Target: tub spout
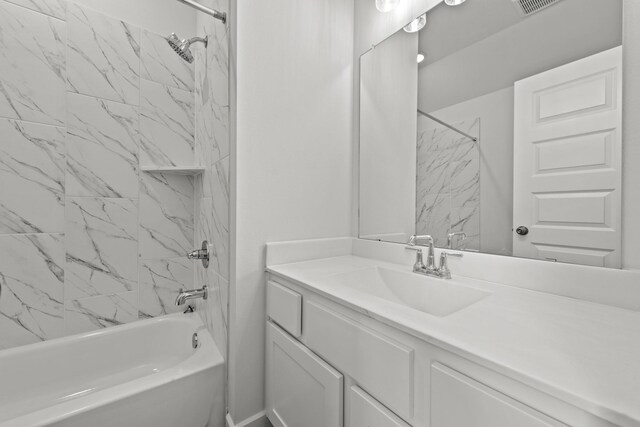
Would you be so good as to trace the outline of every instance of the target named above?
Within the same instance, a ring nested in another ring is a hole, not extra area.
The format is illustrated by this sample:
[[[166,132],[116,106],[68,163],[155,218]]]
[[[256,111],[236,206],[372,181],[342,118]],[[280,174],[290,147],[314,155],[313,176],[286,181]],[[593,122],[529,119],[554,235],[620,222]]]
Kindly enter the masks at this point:
[[[181,290],[176,299],[174,303],[178,306],[185,304],[189,300],[199,298],[206,300],[208,296],[208,289],[206,285],[201,289],[189,290]]]

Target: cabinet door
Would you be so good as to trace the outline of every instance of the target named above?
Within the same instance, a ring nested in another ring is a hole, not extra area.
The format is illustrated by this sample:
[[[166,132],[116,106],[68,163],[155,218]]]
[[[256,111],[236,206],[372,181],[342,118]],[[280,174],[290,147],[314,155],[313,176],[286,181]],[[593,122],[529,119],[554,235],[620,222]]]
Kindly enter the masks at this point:
[[[411,427],[403,421],[360,388],[356,386],[352,386],[349,391],[350,412],[349,423],[349,427]]]
[[[274,427],[343,427],[343,376],[309,350],[271,322],[267,322],[266,377],[266,392],[267,414]]]
[[[436,363],[431,368],[431,427],[560,427],[565,425],[523,404],[456,371]]]

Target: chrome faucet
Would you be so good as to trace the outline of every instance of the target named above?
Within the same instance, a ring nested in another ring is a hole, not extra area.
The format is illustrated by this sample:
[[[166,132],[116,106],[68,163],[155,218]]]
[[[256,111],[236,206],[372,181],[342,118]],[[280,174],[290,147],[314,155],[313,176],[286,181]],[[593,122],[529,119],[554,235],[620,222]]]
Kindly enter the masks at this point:
[[[183,290],[181,289],[175,301],[175,305],[179,306],[185,304],[189,300],[199,298],[206,300],[208,297],[208,289],[206,285],[200,289],[190,290]]]
[[[452,253],[443,251],[440,256],[440,261],[439,266],[436,266],[435,260],[434,241],[432,237],[428,235],[413,235],[409,240],[406,249],[416,251],[416,260],[413,267],[413,272],[420,274],[447,279],[451,279],[451,273],[448,267],[448,256],[462,256],[462,254]],[[416,244],[421,240],[426,240],[428,245],[427,260],[426,266],[423,262],[423,254],[422,249]]]
[[[187,256],[188,259],[197,260],[201,260],[204,268],[208,268],[209,264],[210,254],[210,246],[207,240],[202,242],[201,248],[188,253]]]
[[[462,240],[466,240],[467,236],[465,232],[450,232],[447,236],[447,248],[452,249],[453,241],[456,236],[460,236]]]

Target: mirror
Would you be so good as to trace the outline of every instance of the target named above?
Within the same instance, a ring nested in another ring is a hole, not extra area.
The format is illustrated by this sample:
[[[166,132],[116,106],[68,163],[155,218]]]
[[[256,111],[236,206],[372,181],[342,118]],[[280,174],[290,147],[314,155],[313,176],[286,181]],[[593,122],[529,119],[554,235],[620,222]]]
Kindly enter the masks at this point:
[[[615,268],[621,268],[622,42],[622,0],[560,0],[536,3],[547,6],[535,11],[525,0],[468,0],[455,8],[442,3],[426,12],[426,27],[415,33],[401,29],[360,57],[360,164],[359,237],[405,244],[411,235],[432,235],[437,247]]]

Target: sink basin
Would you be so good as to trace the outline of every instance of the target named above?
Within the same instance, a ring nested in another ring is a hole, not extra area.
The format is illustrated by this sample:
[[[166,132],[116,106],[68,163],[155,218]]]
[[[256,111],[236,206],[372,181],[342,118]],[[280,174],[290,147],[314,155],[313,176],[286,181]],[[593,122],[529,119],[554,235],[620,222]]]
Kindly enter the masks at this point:
[[[404,272],[381,267],[372,267],[364,269],[330,276],[327,280],[332,284],[357,290],[385,300],[406,306],[434,316],[443,317],[451,314],[469,306],[492,294],[491,293],[459,284],[454,281],[425,276],[410,272]]]

